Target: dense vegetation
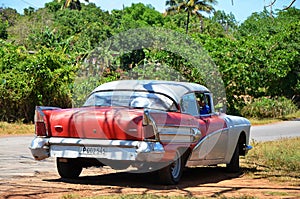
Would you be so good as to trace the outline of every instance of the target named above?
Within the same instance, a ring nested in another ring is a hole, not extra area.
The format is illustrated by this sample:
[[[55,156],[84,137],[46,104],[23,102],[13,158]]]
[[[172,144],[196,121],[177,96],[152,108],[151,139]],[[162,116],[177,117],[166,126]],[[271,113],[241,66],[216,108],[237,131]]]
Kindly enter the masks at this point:
[[[275,99],[271,99],[266,97],[262,97],[260,98],[254,99],[254,101],[244,106],[241,111],[242,115],[245,115],[254,118],[260,118],[258,119],[267,118],[283,118],[288,115],[294,113],[294,112],[297,108],[295,104],[290,100],[284,97],[279,97]]]
[[[183,10],[165,15],[156,11],[150,5],[134,4],[121,10],[105,11],[92,3],[80,5],[80,9],[62,9],[63,1],[54,0],[37,11],[30,7],[24,10],[24,15],[20,15],[12,8],[0,8],[0,120],[9,121],[23,120],[28,122],[33,120],[34,108],[37,105],[68,107],[80,104],[84,99],[85,95],[92,88],[100,83],[117,79],[136,78],[170,79],[170,73],[179,80],[185,80],[204,84],[208,84],[206,73],[200,70],[195,70],[195,65],[206,63],[195,63],[196,60],[205,58],[196,46],[202,46],[207,52],[218,68],[222,76],[227,98],[227,112],[234,114],[240,114],[243,107],[259,98],[278,99],[282,97],[294,99],[300,96],[300,10],[295,8],[277,12],[273,19],[266,10],[260,13],[253,13],[243,24],[238,24],[232,14],[227,14],[222,11],[217,11],[209,18],[202,15],[190,15],[187,23],[187,13]],[[144,30],[151,27],[152,35]],[[181,43],[189,44],[189,48]],[[140,46],[135,46],[137,40]],[[89,79],[88,83],[82,79]],[[130,32],[135,29],[140,31]],[[128,39],[124,43],[123,38]],[[166,44],[167,48],[161,45]]]

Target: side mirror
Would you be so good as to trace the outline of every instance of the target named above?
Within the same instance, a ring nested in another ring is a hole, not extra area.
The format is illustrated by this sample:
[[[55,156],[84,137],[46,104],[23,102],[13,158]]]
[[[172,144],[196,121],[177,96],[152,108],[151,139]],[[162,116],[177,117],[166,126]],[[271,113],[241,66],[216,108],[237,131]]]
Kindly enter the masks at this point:
[[[222,107],[217,109],[219,110],[217,111],[221,116],[221,114],[225,114],[226,112],[226,107]]]

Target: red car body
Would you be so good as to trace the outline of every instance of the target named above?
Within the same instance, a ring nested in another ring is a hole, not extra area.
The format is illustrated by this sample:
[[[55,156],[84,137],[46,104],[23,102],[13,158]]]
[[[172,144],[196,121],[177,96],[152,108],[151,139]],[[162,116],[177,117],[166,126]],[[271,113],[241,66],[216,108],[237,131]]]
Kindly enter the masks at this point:
[[[62,109],[53,107],[37,107],[35,116],[36,136],[33,140],[30,148],[35,159],[40,160],[52,156],[57,158],[57,168],[61,177],[73,178],[79,176],[83,167],[107,165],[117,169],[123,169],[132,166],[143,172],[158,171],[160,182],[166,184],[174,184],[179,182],[184,166],[199,166],[226,163],[229,171],[239,171],[239,155],[245,155],[250,148],[249,144],[250,122],[244,118],[215,113],[211,92],[203,86],[191,83],[147,80],[124,80],[104,84],[95,89],[91,94],[83,107],[79,108]],[[204,100],[211,110],[206,114],[201,116],[198,100]]]

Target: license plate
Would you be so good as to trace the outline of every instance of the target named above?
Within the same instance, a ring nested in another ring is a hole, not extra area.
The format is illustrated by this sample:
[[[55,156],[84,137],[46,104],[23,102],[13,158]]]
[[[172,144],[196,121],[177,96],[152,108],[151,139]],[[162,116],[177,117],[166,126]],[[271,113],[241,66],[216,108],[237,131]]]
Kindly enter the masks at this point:
[[[96,155],[105,155],[106,151],[107,153],[106,148],[102,147],[89,147],[83,146],[85,147],[80,147],[80,154]]]

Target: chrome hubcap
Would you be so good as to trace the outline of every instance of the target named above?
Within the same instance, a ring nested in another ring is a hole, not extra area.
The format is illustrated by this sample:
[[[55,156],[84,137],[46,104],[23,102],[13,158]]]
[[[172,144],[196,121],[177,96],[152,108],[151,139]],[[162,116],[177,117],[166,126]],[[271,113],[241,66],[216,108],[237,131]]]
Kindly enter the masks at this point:
[[[180,155],[178,151],[176,153],[176,158],[174,162],[172,163],[171,167],[171,171],[173,178],[175,178],[179,177],[181,166]]]

